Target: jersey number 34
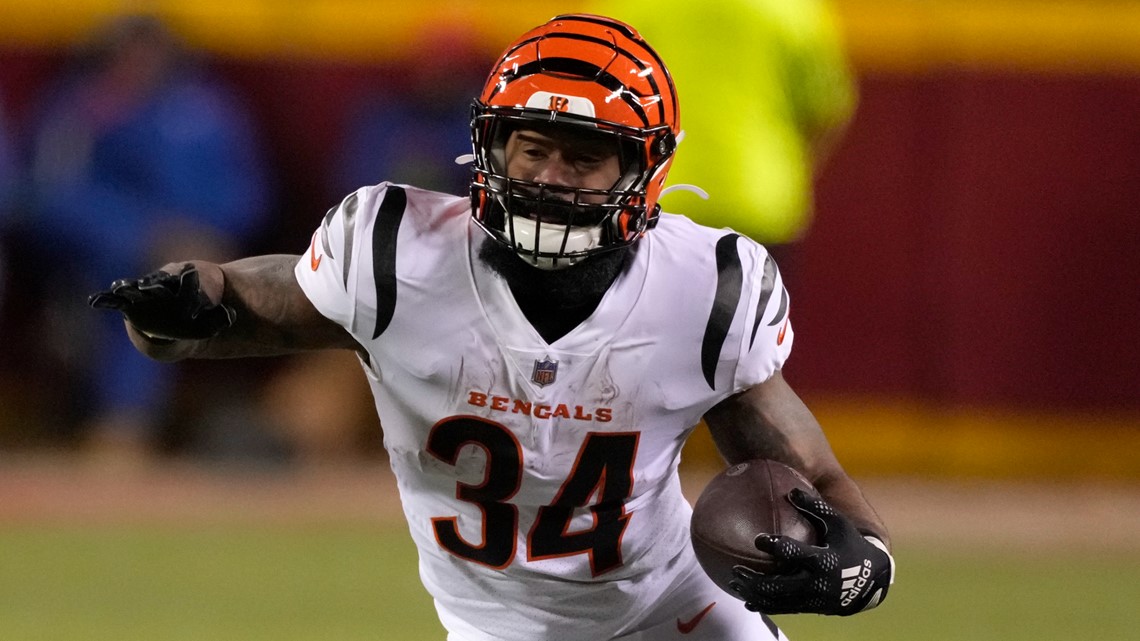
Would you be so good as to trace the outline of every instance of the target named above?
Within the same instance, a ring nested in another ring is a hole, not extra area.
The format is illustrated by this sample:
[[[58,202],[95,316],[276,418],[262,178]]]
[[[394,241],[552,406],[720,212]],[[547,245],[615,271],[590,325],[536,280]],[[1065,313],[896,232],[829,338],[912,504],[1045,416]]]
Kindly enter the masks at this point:
[[[639,433],[590,432],[578,452],[574,467],[551,504],[541,507],[526,539],[528,562],[587,553],[593,575],[597,576],[622,565],[621,539],[630,518],[623,506],[632,493],[634,461]],[[501,424],[478,417],[460,416],[446,419],[433,426],[427,441],[428,453],[449,464],[455,465],[461,449],[469,444],[481,448],[486,454],[486,471],[483,481],[477,485],[457,483],[457,499],[478,505],[483,513],[482,541],[471,543],[460,536],[456,517],[432,518],[434,533],[441,546],[456,556],[498,569],[507,567],[515,557],[518,537],[518,507],[508,501],[519,491],[523,473],[522,448],[513,433]],[[595,521],[590,529],[570,532],[569,528],[576,509],[583,508],[596,496],[596,502],[588,507]]]

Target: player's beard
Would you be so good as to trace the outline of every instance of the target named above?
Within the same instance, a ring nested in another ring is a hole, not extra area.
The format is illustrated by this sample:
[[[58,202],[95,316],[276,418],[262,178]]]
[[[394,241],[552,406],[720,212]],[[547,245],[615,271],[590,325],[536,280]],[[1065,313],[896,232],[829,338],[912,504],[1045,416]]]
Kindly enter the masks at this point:
[[[624,246],[589,257],[572,266],[556,270],[544,270],[527,263],[511,248],[487,237],[479,250],[479,259],[506,280],[516,298],[525,298],[535,302],[540,302],[552,309],[570,309],[596,305],[625,266],[631,251],[630,246]]]

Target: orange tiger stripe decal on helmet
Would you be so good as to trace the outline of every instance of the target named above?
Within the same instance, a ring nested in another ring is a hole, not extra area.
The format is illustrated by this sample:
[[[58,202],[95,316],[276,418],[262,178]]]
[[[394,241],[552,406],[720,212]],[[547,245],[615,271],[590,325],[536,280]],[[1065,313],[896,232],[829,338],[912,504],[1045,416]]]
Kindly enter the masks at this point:
[[[475,157],[475,176],[472,187],[473,217],[495,238],[514,247],[513,234],[503,211],[511,196],[503,194],[503,186],[513,184],[495,158],[499,135],[508,126],[518,126],[525,121],[563,124],[611,134],[635,152],[636,169],[610,192],[612,214],[608,216],[601,246],[590,251],[604,251],[614,246],[633,243],[654,224],[659,210],[658,200],[666,178],[680,130],[679,109],[675,86],[661,58],[631,26],[616,20],[588,14],[561,15],[529,31],[507,47],[494,66],[472,111],[472,140]]]

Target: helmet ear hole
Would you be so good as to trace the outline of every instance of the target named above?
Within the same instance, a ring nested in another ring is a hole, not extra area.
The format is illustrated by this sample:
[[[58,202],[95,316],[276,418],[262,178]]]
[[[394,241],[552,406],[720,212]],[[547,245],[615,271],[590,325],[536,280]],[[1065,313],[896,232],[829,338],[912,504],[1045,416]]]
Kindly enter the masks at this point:
[[[622,220],[623,216],[620,214],[615,214],[609,218],[607,226],[608,238],[605,239],[610,242],[616,242],[623,238],[624,234],[622,228]]]
[[[636,214],[630,217],[626,230],[624,230],[627,235],[631,233],[636,233],[640,230],[643,229],[646,216],[644,209],[638,209]]]
[[[655,151],[659,158],[666,158],[670,156],[676,151],[677,145],[677,139],[670,130],[661,134],[653,144]]]
[[[659,204],[655,204],[651,213],[648,214],[645,226],[646,230],[652,229],[656,227],[659,221],[659,215],[661,211],[661,208]]]

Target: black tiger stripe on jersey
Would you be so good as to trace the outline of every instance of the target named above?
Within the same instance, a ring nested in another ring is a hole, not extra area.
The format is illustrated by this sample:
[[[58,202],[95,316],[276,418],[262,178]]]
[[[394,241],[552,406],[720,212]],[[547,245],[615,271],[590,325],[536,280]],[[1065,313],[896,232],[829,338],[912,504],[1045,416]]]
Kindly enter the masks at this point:
[[[754,323],[750,338],[749,349],[752,347],[766,307],[774,290],[776,276],[778,272],[778,268],[770,255],[765,257],[761,286],[761,290],[756,309]]]
[[[328,236],[327,229],[322,229],[321,237],[322,247],[324,254],[335,260],[330,241]],[[323,227],[327,228],[336,214],[340,209],[339,205],[328,210],[323,222]]]
[[[754,323],[750,338],[749,349],[753,346],[757,331],[763,319],[764,312],[774,291],[776,279],[779,273],[778,267],[770,255],[765,260],[761,286],[761,292],[757,304]],[[786,314],[788,306],[788,294],[786,288],[782,287],[779,307],[773,319],[769,322],[767,326],[775,326],[783,320]]]
[[[701,360],[704,377],[711,389],[715,389],[715,376],[720,354],[729,331],[735,312],[740,300],[743,281],[742,264],[735,244],[740,235],[733,233],[723,236],[718,240],[715,251],[718,274],[716,293],[702,342]]]
[[[788,294],[786,288],[782,288],[780,305],[775,316],[774,316],[773,320],[768,323],[768,326],[774,326],[783,321],[788,308]]]
[[[372,338],[377,338],[388,326],[394,314],[397,294],[396,266],[397,235],[407,204],[407,195],[403,188],[390,184],[379,207],[373,231],[373,273],[376,286],[377,306],[377,315],[375,328]]]
[[[764,310],[768,308],[768,300],[772,300],[772,294],[776,288],[776,276],[780,276],[780,267],[776,267],[776,261],[772,260],[771,254],[764,258],[764,275],[760,280],[760,297],[756,302],[756,319],[752,324],[752,334],[748,341],[748,349],[752,349],[752,343],[756,343],[756,333],[764,319]],[[780,322],[784,314],[784,310],[788,310],[788,290],[781,286],[780,299],[780,310],[776,312],[776,316],[768,326],[770,327]]]
[[[345,239],[345,253],[342,270],[343,274],[343,282],[347,291],[349,276],[349,272],[353,254],[353,245],[355,234],[356,217],[359,201],[358,194],[354,192],[346,198],[341,207],[344,212],[342,222],[343,235]]]

